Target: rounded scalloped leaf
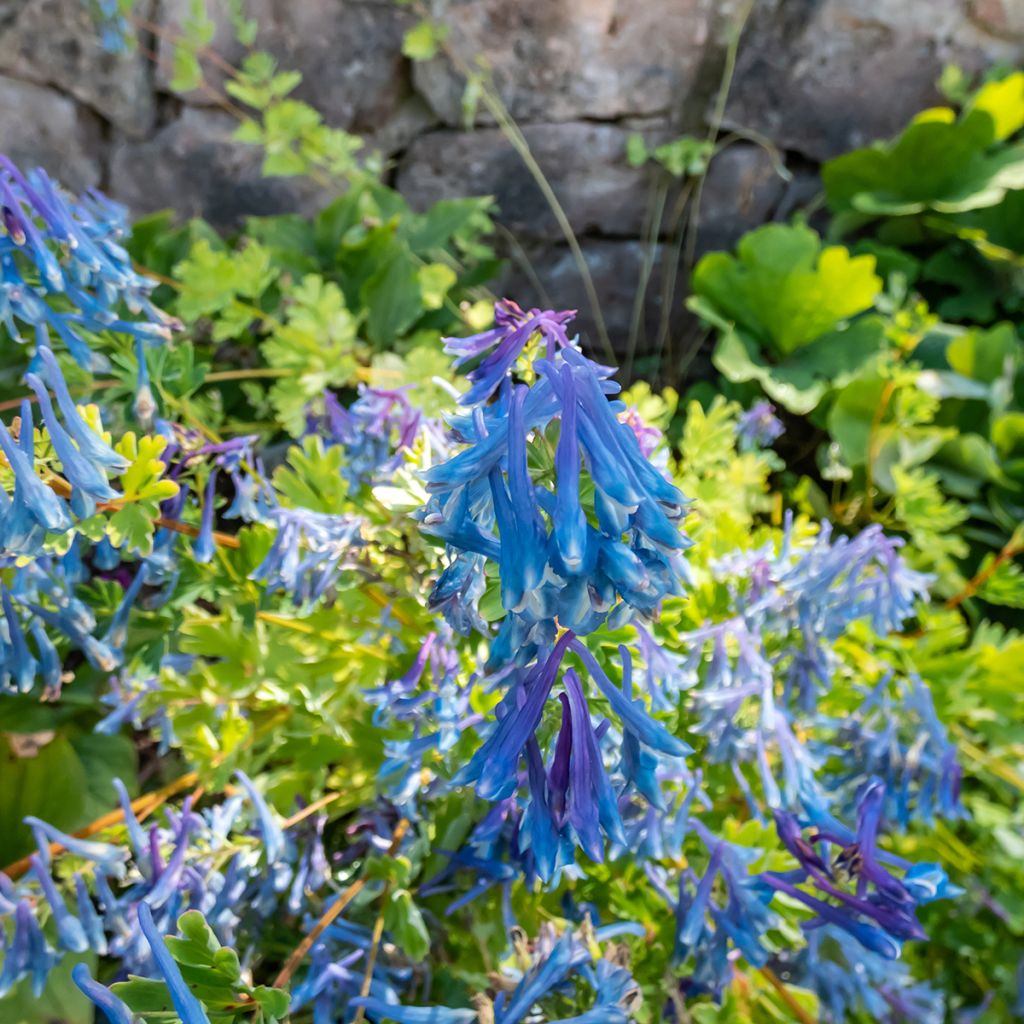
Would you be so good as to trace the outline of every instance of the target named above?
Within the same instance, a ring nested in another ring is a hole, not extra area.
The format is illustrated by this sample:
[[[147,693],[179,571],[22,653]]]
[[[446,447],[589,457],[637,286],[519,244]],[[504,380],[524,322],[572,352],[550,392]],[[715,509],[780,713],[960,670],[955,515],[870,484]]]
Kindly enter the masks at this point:
[[[871,308],[883,284],[876,272],[874,255],[853,255],[843,246],[822,247],[818,234],[806,226],[770,224],[748,233],[739,242],[735,256],[720,252],[705,255],[694,270],[692,288],[701,301],[698,310],[711,308],[719,321],[727,321],[742,327],[777,356],[785,356],[816,341],[844,321]]]
[[[831,389],[842,387],[875,357],[885,344],[884,328],[876,317],[867,317],[840,331],[830,332],[777,364],[769,363],[761,354],[755,341],[741,332],[729,330],[723,334],[713,354],[713,363],[726,378],[735,383],[757,381],[769,397],[796,415],[806,415],[814,409]]]

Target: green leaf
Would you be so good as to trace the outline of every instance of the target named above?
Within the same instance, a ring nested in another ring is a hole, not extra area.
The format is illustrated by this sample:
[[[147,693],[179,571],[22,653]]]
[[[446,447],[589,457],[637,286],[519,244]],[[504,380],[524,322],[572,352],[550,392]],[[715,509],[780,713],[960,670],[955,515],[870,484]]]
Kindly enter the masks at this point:
[[[400,250],[395,252],[365,283],[361,291],[362,301],[368,311],[366,326],[367,335],[374,344],[384,347],[391,346],[413,323],[422,313],[424,309],[419,276],[417,268],[408,255]]]
[[[0,770],[5,784],[0,789],[0,863],[6,864],[29,852],[33,846],[30,829],[21,820],[27,815],[34,815],[67,831],[85,824],[88,781],[87,770],[67,736],[43,732],[32,735],[0,735]]]
[[[216,315],[227,308],[239,298],[257,299],[275,278],[270,252],[256,242],[250,242],[236,251],[215,247],[204,237],[193,246],[187,258],[175,266],[174,273],[181,286],[177,306],[179,314],[187,320]]]
[[[423,306],[428,310],[440,309],[444,304],[445,299],[450,289],[455,285],[457,278],[455,271],[445,264],[439,263],[431,263],[419,268],[417,272]]]
[[[770,224],[749,233],[739,241],[736,257],[720,252],[705,255],[694,270],[692,285],[694,294],[703,301],[697,310],[710,309],[722,320],[742,327],[777,356],[786,356],[836,328],[844,320],[870,309],[883,284],[875,272],[875,259],[869,255],[853,256],[843,247],[821,247],[819,236],[808,227]]]
[[[411,960],[422,961],[430,950],[430,940],[424,920],[410,893],[404,889],[399,889],[391,894],[385,909],[385,926],[397,945]]]
[[[1024,145],[992,147],[1018,129],[1024,102],[1024,73],[1016,73],[1003,81],[985,86],[959,119],[951,108],[938,108],[921,113],[894,143],[878,143],[831,160],[823,167],[823,179],[830,206],[837,212],[854,210],[871,215],[901,216],[929,209],[951,213],[995,205],[1002,200],[1008,189],[1024,188]]]
[[[340,513],[345,507],[349,487],[342,473],[344,454],[340,445],[326,447],[320,436],[312,435],[302,439],[301,445],[289,449],[286,466],[277,467],[273,475],[274,488],[286,501],[297,507],[307,508],[317,512],[332,514]]]
[[[402,52],[408,58],[415,61],[424,61],[429,60],[436,56],[440,43],[447,37],[447,26],[434,23],[428,20],[423,20],[406,32],[403,39]]]
[[[1024,568],[1017,562],[1010,560],[1001,561],[993,571],[992,567],[996,556],[990,553],[985,556],[979,568],[979,575],[987,575],[985,581],[976,592],[979,597],[990,603],[1017,609],[1024,609]]]
[[[805,415],[815,408],[830,390],[843,388],[860,370],[873,362],[886,345],[883,327],[877,317],[862,318],[844,330],[829,333],[778,363],[770,363],[761,355],[755,342],[740,332],[728,331],[722,334],[713,354],[713,363],[728,380],[738,383],[757,381],[768,396],[793,413]]]
[[[1024,362],[1024,346],[1010,323],[1003,323],[989,330],[970,330],[952,339],[946,347],[946,357],[951,368],[964,377],[991,384],[999,378],[1005,376],[1012,379],[1014,373]]]
[[[627,138],[626,151],[627,161],[631,167],[637,168],[642,166],[647,162],[649,155],[645,140],[642,134],[634,132]]]

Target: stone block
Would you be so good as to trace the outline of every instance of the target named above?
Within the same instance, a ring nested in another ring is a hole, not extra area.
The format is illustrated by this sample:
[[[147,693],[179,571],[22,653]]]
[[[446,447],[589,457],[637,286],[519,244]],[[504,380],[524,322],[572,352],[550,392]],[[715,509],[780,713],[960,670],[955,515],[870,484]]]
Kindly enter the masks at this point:
[[[69,190],[76,193],[100,183],[99,136],[96,124],[82,114],[75,101],[49,88],[0,76],[0,136],[3,152],[22,168],[40,166]]]
[[[105,50],[83,0],[0,0],[0,72],[41,85],[52,86],[85,104],[124,133],[137,138],[147,134],[154,123],[155,103],[152,87],[152,67],[140,49],[115,54]],[[143,0],[136,7],[144,15],[150,4]]]

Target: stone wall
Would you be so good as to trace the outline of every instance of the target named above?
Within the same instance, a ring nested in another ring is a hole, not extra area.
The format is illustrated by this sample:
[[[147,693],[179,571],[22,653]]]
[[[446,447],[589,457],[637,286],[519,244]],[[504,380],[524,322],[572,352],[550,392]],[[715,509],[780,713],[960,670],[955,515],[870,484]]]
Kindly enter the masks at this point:
[[[447,0],[452,45],[469,59],[482,56],[579,234],[614,335],[628,331],[636,280],[649,249],[644,243],[651,193],[651,175],[626,163],[626,139],[638,130],[654,143],[686,131],[703,133],[722,74],[728,30],[740,0]],[[756,0],[743,36],[723,127],[736,140],[713,161],[702,193],[698,250],[726,246],[750,226],[786,215],[817,192],[816,167],[829,156],[898,130],[914,112],[938,100],[934,84],[943,65],[953,60],[970,69],[1024,58],[1024,4],[1019,0]],[[101,50],[81,0],[0,0],[0,148],[19,162],[41,164],[73,188],[99,186],[140,214],[169,206],[229,230],[248,214],[314,209],[326,196],[308,182],[260,177],[258,153],[230,139],[236,121],[217,104],[217,88],[180,95],[170,87],[168,36],[188,13],[189,0],[137,0],[141,44],[134,52],[114,56]],[[330,123],[362,134],[388,157],[390,180],[418,207],[445,196],[486,193],[497,197],[501,223],[514,234],[506,290],[530,300],[541,288],[559,304],[587,307],[578,276],[551,212],[512,148],[483,113],[470,131],[462,124],[460,79],[444,58],[413,66],[400,53],[410,14],[389,0],[248,0],[247,9],[261,27],[258,44],[305,75],[298,94],[318,107]],[[223,0],[207,0],[222,26],[212,48],[231,61],[240,58],[226,25]],[[678,261],[667,237],[654,252],[653,282]],[[648,339],[658,326],[661,284],[656,284],[643,314]],[[785,181],[762,141],[772,145],[789,171]]]

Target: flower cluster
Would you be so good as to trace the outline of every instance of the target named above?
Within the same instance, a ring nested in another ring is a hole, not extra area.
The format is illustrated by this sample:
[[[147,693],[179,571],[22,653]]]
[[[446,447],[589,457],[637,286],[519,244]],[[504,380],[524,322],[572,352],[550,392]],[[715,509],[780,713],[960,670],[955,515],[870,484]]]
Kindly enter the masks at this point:
[[[618,391],[608,372],[562,341],[567,314],[537,314],[474,338],[467,348],[476,356],[496,341],[497,347],[480,365],[473,390],[461,400],[471,411],[452,420],[453,431],[468,447],[426,473],[431,500],[420,515],[425,529],[446,542],[452,560],[435,586],[431,601],[455,622],[466,622],[466,606],[478,602],[485,588],[485,562],[497,562],[504,622],[492,646],[491,664],[526,663],[553,642],[557,624],[583,635],[606,623],[622,625],[636,616],[652,617],[665,595],[679,593],[685,570],[680,556],[687,543],[679,528],[684,506],[684,496],[645,459],[633,430],[617,418],[618,407],[606,397]],[[529,387],[514,384],[507,371],[537,325],[546,323],[550,348],[563,347],[531,365],[537,380]],[[486,406],[479,403],[498,390],[496,402]]]
[[[166,959],[162,936],[173,933],[180,915],[198,911],[219,942],[245,950],[256,943],[269,920],[307,916],[319,894],[328,894],[335,870],[322,845],[325,814],[297,814],[293,825],[284,828],[249,778],[238,772],[239,792],[199,814],[187,799],[179,810],[166,809],[164,824],[142,825],[122,785],[117,783],[126,835],[126,845],[67,835],[38,819],[28,818],[38,844],[29,873],[16,885],[0,873],[0,930],[6,925],[11,933],[0,972],[0,997],[23,977],[30,978],[36,995],[42,992],[50,971],[66,953],[94,952],[118,962],[121,974],[164,978],[183,1022],[205,1020],[191,1003],[192,1017],[185,1013],[176,998],[189,990],[177,983],[174,965]],[[332,1019],[360,991],[364,968],[353,966],[364,957],[369,931],[338,920],[314,946],[308,976],[292,993],[293,1011],[310,1002]],[[398,1004],[400,976],[382,966],[374,972],[375,988],[390,1003]],[[69,877],[54,878],[51,849],[55,842],[78,867]],[[78,983],[92,996],[103,999],[103,993],[82,975]],[[47,937],[51,929],[56,937],[56,949]]]
[[[119,496],[110,485],[109,476],[127,468],[128,462],[108,445],[99,432],[82,417],[69,392],[55,357],[46,345],[40,345],[39,355],[48,383],[54,392],[60,417],[42,380],[32,372],[26,378],[39,403],[48,441],[61,470],[60,487],[66,487],[70,502],[41,479],[36,470],[36,444],[32,406],[29,401],[22,401],[16,439],[8,427],[0,421],[0,450],[13,478],[13,494],[0,489],[0,552],[16,555],[32,555],[41,552],[43,540],[49,532],[65,533],[73,527],[74,517],[87,518],[95,512],[97,501],[108,501]]]
[[[345,450],[344,476],[354,488],[386,479],[401,464],[405,451],[411,448],[422,423],[422,413],[412,406],[403,390],[373,388],[361,386],[358,399],[345,409],[331,391],[324,392],[324,413],[320,416],[307,416],[307,433],[325,439],[328,443],[342,445]]]
[[[699,731],[708,737],[708,752],[714,761],[746,757],[773,735],[779,743],[780,722],[791,713],[814,714],[820,694],[830,690],[838,660],[832,646],[855,622],[867,621],[880,636],[899,628],[913,614],[915,602],[927,592],[929,578],[908,568],[898,555],[899,541],[885,536],[877,526],[869,527],[853,538],[833,536],[827,523],[809,546],[795,539],[792,517],[788,517],[778,550],[773,545],[720,560],[716,571],[730,586],[737,614],[717,623],[680,635],[680,642],[691,647],[677,677],[677,688],[690,688],[700,719]],[[758,725],[753,734],[743,726],[740,713],[751,701],[759,706]],[[778,787],[766,773],[762,781],[767,795]],[[704,665],[704,651],[710,647],[710,660]],[[795,779],[794,769],[787,771],[787,780]]]
[[[887,959],[898,958],[902,941],[927,937],[916,917],[917,906],[953,894],[944,873],[936,864],[912,864],[882,852],[876,847],[885,796],[885,786],[877,780],[867,786],[859,804],[857,833],[852,833],[830,817],[814,823],[812,842],[805,839],[796,816],[778,810],[775,815],[777,832],[788,852],[797,860],[800,868],[785,874],[767,872],[760,877],[766,885],[804,904],[817,915],[803,926],[809,930],[826,923],[846,932],[868,950]],[[886,862],[905,872],[901,880],[887,870]],[[840,847],[830,865],[827,851],[831,844]],[[798,886],[809,882],[821,895],[813,895]],[[848,879],[854,889],[852,893],[842,886],[841,879]]]
[[[57,700],[66,678],[59,649],[68,646],[80,652],[91,666],[101,672],[112,672],[123,663],[128,617],[146,581],[146,567],[140,566],[131,578],[116,609],[103,630],[99,630],[94,611],[75,595],[76,586],[87,577],[87,569],[82,560],[83,542],[77,537],[64,555],[44,556],[24,563],[12,558],[0,558],[0,567],[10,571],[8,582],[0,585],[0,691],[28,693],[41,681],[43,700]]]
[[[113,330],[150,343],[164,341],[178,324],[155,307],[148,297],[156,282],[138,273],[119,241],[129,232],[125,209],[95,191],[77,199],[69,196],[39,168],[24,174],[6,157],[0,155],[0,201],[5,232],[0,238],[0,319],[15,342],[32,341],[39,348],[50,344],[53,337],[60,338],[80,366],[97,371],[109,368],[105,357],[89,349],[88,334]],[[124,318],[126,313],[145,317],[137,321]]]

